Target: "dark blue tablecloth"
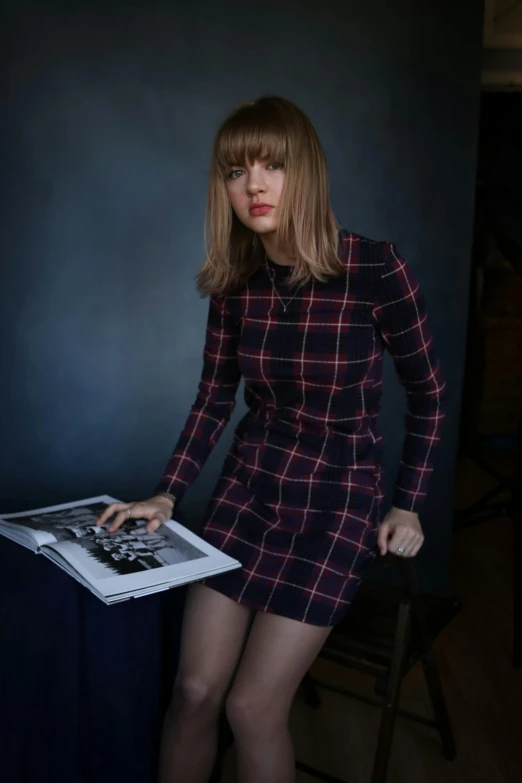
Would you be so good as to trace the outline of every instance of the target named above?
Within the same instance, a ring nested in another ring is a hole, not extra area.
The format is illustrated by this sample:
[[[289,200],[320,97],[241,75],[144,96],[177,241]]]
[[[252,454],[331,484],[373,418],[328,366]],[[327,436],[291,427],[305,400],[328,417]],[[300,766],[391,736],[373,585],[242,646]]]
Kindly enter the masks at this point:
[[[108,607],[42,555],[37,555],[0,537],[0,780],[6,783],[154,783],[161,723],[176,668],[182,612],[186,588],[177,588],[166,593],[132,600]]]

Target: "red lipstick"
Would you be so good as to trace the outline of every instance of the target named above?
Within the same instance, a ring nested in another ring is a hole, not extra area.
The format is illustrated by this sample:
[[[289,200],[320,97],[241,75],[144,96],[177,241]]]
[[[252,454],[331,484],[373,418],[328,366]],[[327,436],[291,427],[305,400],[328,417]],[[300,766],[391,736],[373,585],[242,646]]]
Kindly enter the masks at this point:
[[[259,216],[267,214],[273,208],[271,205],[259,202],[251,206],[249,211],[252,216]]]

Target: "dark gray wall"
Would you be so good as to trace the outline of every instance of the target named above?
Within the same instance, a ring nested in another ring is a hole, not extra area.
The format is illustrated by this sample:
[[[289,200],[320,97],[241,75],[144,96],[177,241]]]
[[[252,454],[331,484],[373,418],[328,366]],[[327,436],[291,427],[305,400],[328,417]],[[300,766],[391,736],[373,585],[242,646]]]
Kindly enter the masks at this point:
[[[160,476],[194,398],[199,377],[207,304],[195,291],[194,278],[203,256],[202,225],[211,142],[218,124],[235,102],[271,91],[292,99],[310,115],[323,142],[329,163],[333,205],[343,226],[376,239],[393,239],[420,277],[450,389],[450,410],[423,524],[428,538],[419,558],[425,586],[443,586],[446,580],[464,348],[480,74],[481,2],[452,0],[272,1],[260,5],[195,1],[191,3],[10,4],[6,32],[10,62],[10,87],[5,129],[9,138],[2,176],[3,258],[2,302],[3,340],[1,510],[10,511],[107,492],[127,500],[147,497]],[[404,397],[388,363],[383,424],[389,468],[399,455]],[[183,506],[196,529],[232,433],[232,423]],[[243,414],[242,392],[233,423]]]

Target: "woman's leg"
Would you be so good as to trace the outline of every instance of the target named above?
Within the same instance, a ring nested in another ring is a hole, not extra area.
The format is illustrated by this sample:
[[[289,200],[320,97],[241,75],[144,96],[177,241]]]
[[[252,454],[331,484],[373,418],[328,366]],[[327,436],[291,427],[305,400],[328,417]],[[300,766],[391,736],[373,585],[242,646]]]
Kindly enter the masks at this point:
[[[216,751],[217,737],[217,720],[225,697],[242,651],[252,612],[229,598],[201,584],[194,584],[189,589],[184,613],[179,668],[174,686],[172,700],[167,712],[164,723],[160,761],[160,783],[206,783],[211,773]]]
[[[294,752],[288,726],[288,719],[294,696],[304,675],[315,659],[332,628],[314,626],[272,614],[259,612],[256,617],[245,648],[235,680],[226,702],[227,715],[234,734],[240,783],[293,783],[295,776]]]

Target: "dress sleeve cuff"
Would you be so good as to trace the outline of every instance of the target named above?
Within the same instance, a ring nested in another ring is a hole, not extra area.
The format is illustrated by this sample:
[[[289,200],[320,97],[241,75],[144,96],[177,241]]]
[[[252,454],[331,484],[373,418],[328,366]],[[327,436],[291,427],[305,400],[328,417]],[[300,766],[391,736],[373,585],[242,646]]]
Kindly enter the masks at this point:
[[[152,497],[157,495],[166,493],[175,499],[175,506],[178,506],[184,493],[181,486],[175,485],[168,481],[162,479],[154,488],[152,493]]]
[[[425,494],[404,488],[396,485],[395,488],[392,501],[392,505],[397,508],[419,514],[424,505],[425,499]]]

